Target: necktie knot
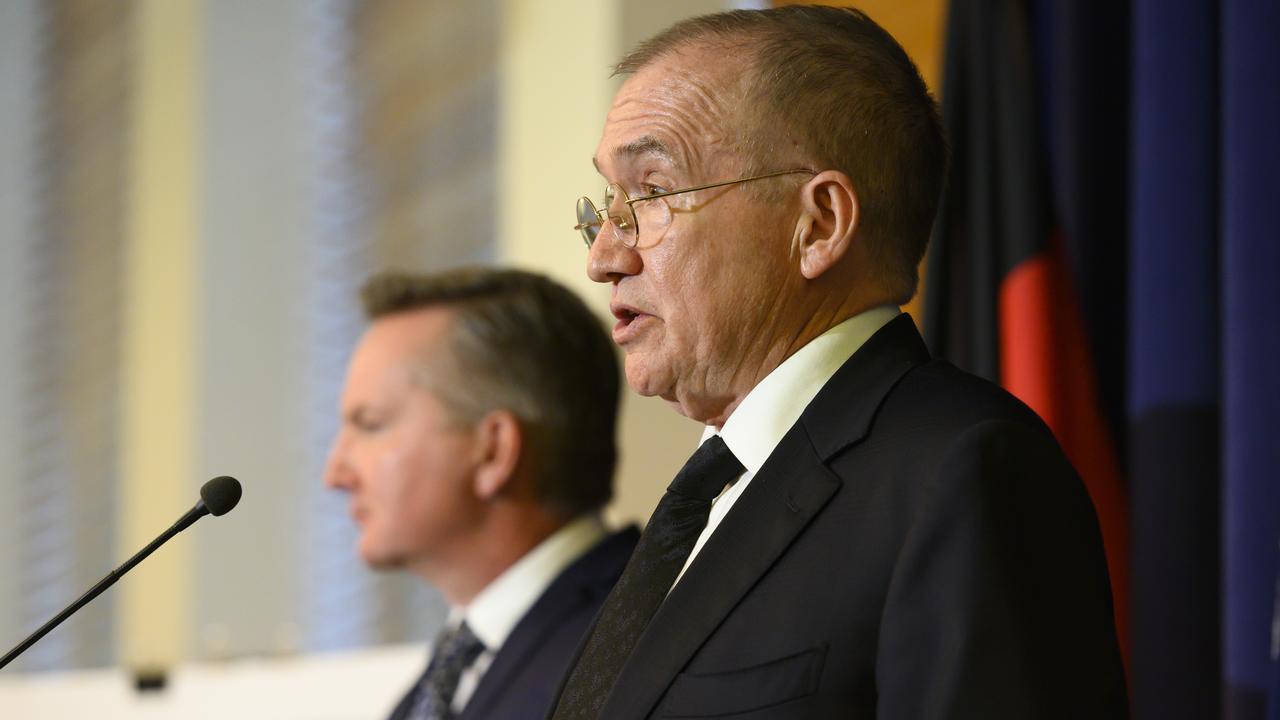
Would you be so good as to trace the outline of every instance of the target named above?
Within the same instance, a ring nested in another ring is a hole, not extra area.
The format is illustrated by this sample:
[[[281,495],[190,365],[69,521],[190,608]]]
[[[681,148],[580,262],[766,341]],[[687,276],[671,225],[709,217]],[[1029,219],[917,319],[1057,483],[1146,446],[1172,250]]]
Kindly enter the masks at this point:
[[[668,488],[668,492],[700,500],[711,500],[718,496],[725,486],[733,482],[744,472],[745,468],[728,447],[720,435],[713,435],[694,452]]]
[[[443,630],[437,639],[433,656],[439,657],[443,664],[449,665],[460,664],[464,667],[469,666],[483,651],[485,647],[464,620],[457,627]]]
[[[486,648],[464,621],[456,627],[443,629],[437,636],[433,645],[432,658],[416,690],[416,698],[408,717],[414,720],[448,720],[454,717],[451,705],[463,672],[470,667]]]

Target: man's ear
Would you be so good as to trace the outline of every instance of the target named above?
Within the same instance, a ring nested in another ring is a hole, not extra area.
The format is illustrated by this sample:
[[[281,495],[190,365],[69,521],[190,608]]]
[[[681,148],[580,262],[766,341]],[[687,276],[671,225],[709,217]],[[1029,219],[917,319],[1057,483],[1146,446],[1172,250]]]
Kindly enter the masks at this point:
[[[857,196],[851,180],[844,172],[828,170],[816,174],[801,190],[801,216],[798,220],[793,241],[793,250],[798,253],[801,272],[809,280],[816,279],[836,265],[851,249],[857,233],[860,217],[860,209]]]
[[[515,475],[523,449],[523,433],[518,419],[508,410],[493,410],[479,420],[474,429],[478,459],[474,480],[475,495],[482,501],[492,500],[507,487]]]

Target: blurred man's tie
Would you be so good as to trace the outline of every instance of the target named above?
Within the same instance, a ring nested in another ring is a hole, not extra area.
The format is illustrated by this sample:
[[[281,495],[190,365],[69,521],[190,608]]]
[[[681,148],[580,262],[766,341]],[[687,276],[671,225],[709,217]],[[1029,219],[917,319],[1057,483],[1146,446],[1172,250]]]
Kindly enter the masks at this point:
[[[415,689],[415,699],[407,720],[451,720],[454,716],[451,705],[462,674],[484,650],[484,646],[464,621],[456,627],[443,629],[434,642],[432,657],[425,672]]]

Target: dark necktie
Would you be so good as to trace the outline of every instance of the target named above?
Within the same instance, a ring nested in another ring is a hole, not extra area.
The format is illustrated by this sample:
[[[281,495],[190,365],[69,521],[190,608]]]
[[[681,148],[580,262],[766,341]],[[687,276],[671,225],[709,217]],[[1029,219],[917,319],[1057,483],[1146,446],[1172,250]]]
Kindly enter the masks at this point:
[[[461,675],[485,649],[483,644],[464,621],[455,628],[444,628],[435,640],[431,659],[425,672],[414,691],[415,695],[407,720],[448,720],[454,717],[451,706]]]
[[[670,590],[706,524],[713,499],[745,469],[717,434],[701,445],[680,471],[653,513],[625,570],[604,604],[598,621],[566,684],[553,718],[557,720],[596,720],[621,670],[638,640]]]

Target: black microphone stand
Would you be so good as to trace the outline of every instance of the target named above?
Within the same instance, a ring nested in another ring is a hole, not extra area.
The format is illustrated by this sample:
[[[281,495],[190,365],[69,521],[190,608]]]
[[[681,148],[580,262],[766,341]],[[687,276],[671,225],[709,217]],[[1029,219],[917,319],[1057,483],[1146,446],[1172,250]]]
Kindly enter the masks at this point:
[[[167,530],[124,563],[110,573],[65,609],[34,632],[0,659],[0,669],[2,669],[49,632],[116,582],[121,577],[171,538],[191,525],[200,518],[210,513],[202,499]]]

